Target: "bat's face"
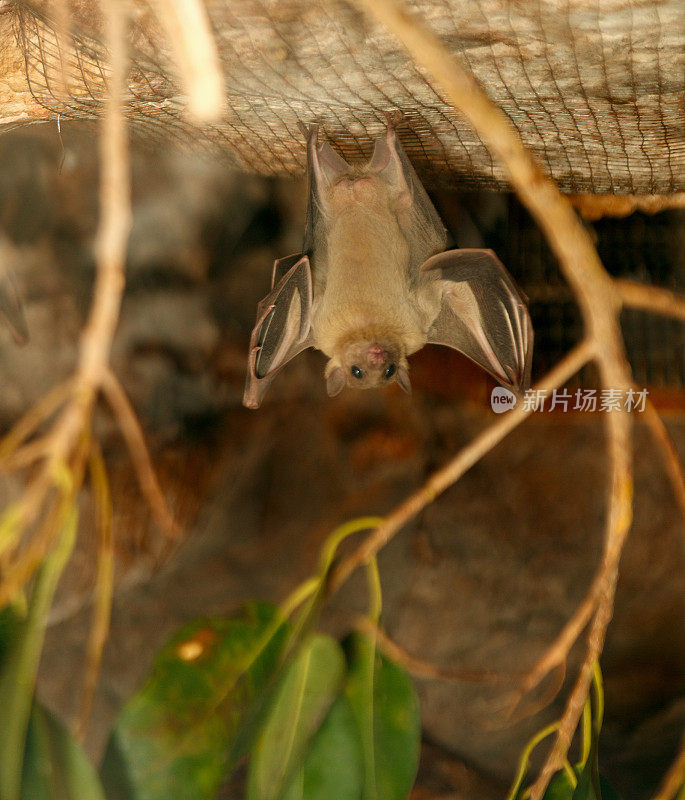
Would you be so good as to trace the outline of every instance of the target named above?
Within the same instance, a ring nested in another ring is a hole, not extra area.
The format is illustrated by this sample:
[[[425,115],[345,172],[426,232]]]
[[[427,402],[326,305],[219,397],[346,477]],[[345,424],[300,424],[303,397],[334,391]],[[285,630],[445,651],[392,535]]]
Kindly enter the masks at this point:
[[[328,363],[326,371],[328,393],[332,396],[336,395],[346,386],[353,388],[377,388],[395,381],[406,391],[410,390],[406,359],[403,354],[402,346],[389,340],[375,341],[364,338],[346,342]]]

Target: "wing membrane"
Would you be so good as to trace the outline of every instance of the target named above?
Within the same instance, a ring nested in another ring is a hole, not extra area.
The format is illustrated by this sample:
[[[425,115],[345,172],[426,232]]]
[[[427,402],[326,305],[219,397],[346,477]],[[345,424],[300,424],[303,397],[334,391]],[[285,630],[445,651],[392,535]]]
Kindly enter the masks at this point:
[[[312,299],[312,286],[309,259],[305,254],[297,254],[276,261],[274,266],[272,291],[258,305],[256,322],[251,338],[248,371],[243,400],[243,404],[250,408],[258,408],[269,385],[279,370],[290,360],[311,345],[310,336],[310,315]]]
[[[533,331],[525,297],[517,288],[513,280],[492,250],[461,249],[444,252],[427,260],[421,267],[422,272],[438,271],[441,291],[441,308],[429,331],[428,341],[447,346],[460,351],[491,374],[499,382],[517,392],[522,392],[529,386],[533,343]]]

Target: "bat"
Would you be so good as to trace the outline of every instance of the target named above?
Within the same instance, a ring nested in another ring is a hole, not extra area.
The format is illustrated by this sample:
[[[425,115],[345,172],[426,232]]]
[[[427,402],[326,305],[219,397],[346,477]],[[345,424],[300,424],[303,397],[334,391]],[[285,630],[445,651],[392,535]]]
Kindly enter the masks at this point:
[[[526,300],[492,249],[447,249],[446,230],[395,134],[399,115],[389,116],[386,131],[376,139],[372,156],[367,165],[351,166],[324,141],[319,141],[319,125],[300,126],[307,137],[308,204],[302,252],[275,261],[270,292],[258,305],[257,320],[251,337],[243,404],[257,409],[277,371],[309,346],[319,349],[329,358],[324,372],[328,394],[334,397],[346,387],[369,388],[396,382],[404,391],[411,391],[407,357],[431,342],[461,351],[507,388],[520,394],[529,384],[534,336]]]

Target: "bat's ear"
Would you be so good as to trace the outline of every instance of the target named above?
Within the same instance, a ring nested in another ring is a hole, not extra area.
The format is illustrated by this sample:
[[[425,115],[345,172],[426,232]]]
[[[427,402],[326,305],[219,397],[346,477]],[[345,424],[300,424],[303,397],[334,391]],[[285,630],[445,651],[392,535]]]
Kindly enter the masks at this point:
[[[407,369],[404,366],[400,365],[397,370],[396,377],[396,381],[405,393],[411,394],[411,385]]]
[[[352,174],[351,166],[338,154],[334,151],[328,142],[324,140],[319,143],[319,124],[314,124],[306,128],[302,127],[307,134],[307,141],[309,161],[318,193],[325,187],[329,187],[344,175]]]
[[[446,236],[444,226],[426,191],[404,151],[396,132],[397,116],[388,115],[388,127],[384,134],[376,138],[373,153],[367,169],[383,180],[390,195],[400,226],[410,246],[409,264],[410,274],[414,277],[421,263],[432,255],[441,251],[446,247]]]
[[[343,369],[338,366],[331,371],[327,377],[327,392],[330,397],[333,397],[337,395],[342,391],[346,384],[345,375]]]

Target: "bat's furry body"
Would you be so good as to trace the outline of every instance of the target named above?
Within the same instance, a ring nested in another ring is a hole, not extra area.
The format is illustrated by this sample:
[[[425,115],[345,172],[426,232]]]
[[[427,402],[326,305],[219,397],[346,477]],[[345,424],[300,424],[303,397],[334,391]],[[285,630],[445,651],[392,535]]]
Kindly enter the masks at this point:
[[[330,222],[323,252],[314,256],[314,297],[311,316],[311,327],[314,346],[330,357],[326,372],[328,379],[336,368],[342,368],[347,374],[354,363],[359,362],[365,374],[363,379],[354,379],[360,386],[380,384],[383,379],[368,364],[363,350],[377,343],[387,354],[387,359],[379,359],[379,367],[395,364],[398,369],[407,369],[406,357],[426,344],[428,328],[439,309],[439,298],[436,292],[430,296],[417,292],[408,271],[409,247],[398,221],[398,215],[384,181],[376,176],[363,175],[359,177],[344,178],[331,188],[329,204]]]
[[[352,168],[325,143],[319,144],[317,125],[308,130],[308,152],[310,196],[303,252],[275,263],[271,294],[261,303],[251,345],[250,365],[244,403],[257,408],[272,376],[292,357],[312,345],[330,357],[325,371],[329,395],[337,394],[346,385],[364,388],[395,381],[409,392],[407,356],[433,341],[457,348],[482,365],[506,385],[519,389],[529,376],[532,331],[525,303],[492,251],[466,250],[442,252],[446,245],[445,229],[402,149],[391,122],[385,134],[377,139],[372,160],[363,167]]]

